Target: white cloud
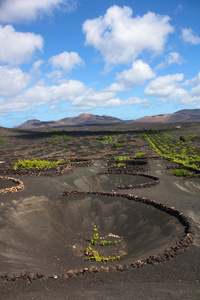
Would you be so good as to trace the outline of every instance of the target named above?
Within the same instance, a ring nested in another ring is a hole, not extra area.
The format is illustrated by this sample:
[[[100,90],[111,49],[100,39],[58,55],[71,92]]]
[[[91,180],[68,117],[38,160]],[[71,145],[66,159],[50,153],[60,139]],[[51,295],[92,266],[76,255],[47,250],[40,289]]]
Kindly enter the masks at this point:
[[[183,8],[183,5],[181,3],[180,6],[179,4],[174,12],[174,14],[177,14],[181,12]]]
[[[21,69],[17,68],[11,68],[7,66],[0,66],[0,79],[1,77],[0,84],[0,97],[10,97],[15,95],[21,92],[23,88],[25,88],[28,83],[30,79],[30,76],[27,74],[22,72]]]
[[[154,78],[156,75],[152,70],[148,64],[143,62],[142,60],[138,60],[134,62],[133,61],[132,67],[131,69],[125,70],[119,74],[117,75],[116,79],[121,83],[123,83],[126,89],[132,89],[137,86],[144,85],[144,84],[146,80]]]
[[[18,65],[27,62],[31,60],[36,50],[40,50],[41,51],[43,47],[43,38],[39,35],[35,35],[37,34],[27,32],[27,33],[18,32],[10,25],[3,27],[0,24],[0,62],[3,63],[8,63],[12,65]]]
[[[141,17],[140,16],[132,17],[132,9],[125,6],[122,8],[116,5],[114,5],[108,9],[105,15],[95,19],[87,20],[83,23],[83,31],[86,37],[85,45],[89,45],[94,46],[95,49],[100,51],[107,67],[117,64],[126,64],[133,61],[145,50],[147,50],[154,54],[157,54],[163,51],[167,38],[168,34],[173,32],[173,28],[169,23],[170,18],[167,16],[158,15],[154,13],[150,12]]]
[[[81,95],[75,98],[71,103],[71,105],[76,107],[77,109],[82,110],[91,109],[99,107],[116,107],[128,105],[138,104],[148,101],[145,99],[141,99],[137,97],[131,97],[125,100],[121,100],[117,97],[115,92],[108,91],[104,90],[99,91],[95,91],[92,89],[88,89]]]
[[[83,66],[84,64],[84,62],[80,56],[75,52],[70,52],[70,53],[65,51],[65,52],[59,54],[51,57],[49,60],[49,63],[53,65],[51,66],[55,69],[62,69],[66,72],[71,72],[74,67],[79,66]]]
[[[79,81],[73,80],[69,80],[64,83],[59,85],[46,86],[40,85],[36,85],[24,91],[20,94],[12,98],[4,99],[0,99],[0,111],[8,113],[9,112],[16,112],[30,110],[34,110],[35,108],[50,102],[54,104],[61,101],[71,101],[77,96],[81,95],[85,90],[84,84]]]
[[[126,91],[126,87],[125,87],[124,83],[112,83],[109,87],[105,88],[106,91],[115,92],[119,92]]]
[[[200,71],[197,76],[191,79],[186,80],[183,84],[186,85],[196,85],[200,84]]]
[[[188,105],[195,105],[200,104],[200,83],[199,85],[191,89],[188,93],[187,98],[186,96],[183,100],[182,98],[182,103]]]
[[[159,64],[156,68],[157,69],[162,69],[167,67],[172,64],[177,64],[182,65],[184,61],[184,60],[180,55],[178,52],[170,52],[166,57],[164,61]]]
[[[174,75],[169,75],[157,77],[157,78],[149,83],[149,85],[145,88],[144,92],[146,95],[155,97],[159,100],[166,102],[167,101],[177,101],[177,100],[181,103],[185,105],[195,105],[200,104],[200,85],[199,78],[200,80],[200,76],[198,73],[198,76],[192,79],[186,81],[183,83],[182,82],[184,78],[184,74],[172,74]],[[192,88],[193,89],[188,90],[181,88],[184,84],[185,86],[187,81],[190,84],[198,84],[197,86]]]
[[[35,77],[36,78],[40,76],[41,75],[41,71],[40,69],[41,65],[45,62],[42,60],[38,60],[34,62],[32,67],[29,72],[30,76],[33,78]]]
[[[183,98],[186,94],[187,92],[183,89],[179,87],[179,82],[183,81],[185,75],[181,74],[172,74],[174,75],[169,75],[157,77],[155,80],[151,81],[147,87],[145,88],[144,93],[149,96],[157,97],[159,101],[160,100],[163,101],[171,100],[175,100]]]
[[[53,10],[54,9],[58,9],[62,7],[62,12],[63,10],[70,11],[75,10],[77,5],[77,0],[1,0],[0,7],[0,21],[7,23],[14,23],[32,21],[30,20],[35,20],[40,16],[44,14],[51,14]]]
[[[179,53],[175,52],[171,52],[167,55],[166,60],[169,65],[172,64],[176,63],[180,65],[183,63],[183,59],[180,55]]]
[[[44,62],[43,60],[37,60],[37,61],[33,63],[33,66],[31,70],[36,71],[37,73],[38,70]]]
[[[191,28],[187,29],[189,28],[184,28],[183,27],[182,32],[181,36],[180,36],[183,40],[184,41],[193,45],[195,45],[200,44],[200,37],[197,35],[193,34],[193,32]]]
[[[137,97],[131,97],[124,100],[121,100],[117,97],[116,92],[106,91],[106,89],[98,91],[96,91],[91,88],[86,88],[82,82],[74,80],[67,80],[61,84],[55,85],[47,86],[41,83],[22,91],[17,95],[13,97],[8,95],[7,99],[3,98],[4,97],[0,98],[0,110],[3,114],[10,112],[19,112],[31,110],[32,111],[36,108],[40,106],[48,104],[51,109],[55,109],[55,104],[65,101],[69,102],[71,107],[75,109],[82,110],[91,109],[101,107],[115,107],[127,105],[137,105],[148,101],[145,99],[141,99]]]

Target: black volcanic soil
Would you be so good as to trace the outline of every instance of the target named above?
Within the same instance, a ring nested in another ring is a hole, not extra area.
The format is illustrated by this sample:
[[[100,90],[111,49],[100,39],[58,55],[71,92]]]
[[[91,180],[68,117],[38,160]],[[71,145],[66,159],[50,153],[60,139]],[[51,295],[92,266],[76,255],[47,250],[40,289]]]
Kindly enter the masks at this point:
[[[57,141],[57,145],[45,143],[46,139],[50,140],[49,133],[20,133],[16,134],[6,132],[8,141],[0,144],[1,161],[8,163],[24,158],[61,158],[65,157],[94,159],[94,166],[75,168],[72,173],[62,176],[43,176],[13,175],[24,183],[24,190],[12,194],[0,195],[0,246],[1,250],[0,261],[0,273],[18,274],[22,272],[40,272],[46,275],[55,275],[54,278],[43,278],[31,281],[22,279],[8,281],[4,278],[0,279],[0,299],[7,299],[146,299],[200,299],[200,232],[200,204],[199,197],[200,183],[199,178],[182,179],[173,177],[167,167],[170,163],[155,156],[145,140],[137,137],[138,133],[116,132],[116,139],[124,139],[128,141],[119,148],[113,148],[112,144],[103,144],[96,140],[97,136],[104,135],[105,133],[76,134],[64,132],[65,135],[72,137],[66,149],[62,147],[61,137],[51,138]],[[184,235],[184,227],[176,218],[148,205],[131,201],[125,198],[102,196],[92,194],[61,196],[64,190],[91,191],[114,191],[122,194],[126,193],[148,198],[176,209],[183,213],[194,226],[195,232],[194,243],[189,246],[184,253],[172,259],[153,265],[149,264],[140,268],[130,268],[125,271],[111,271],[107,273],[103,271],[67,279],[59,276],[69,270],[91,264],[102,264],[95,262],[84,262],[82,250],[85,246],[86,240],[90,238],[92,233],[91,226],[92,222],[100,226],[99,233],[102,237],[110,232],[124,237],[127,254],[124,258],[124,262],[128,263],[133,260],[142,259],[150,255],[156,255],[172,245]],[[149,170],[144,172],[160,178],[160,184],[144,188],[121,190],[116,189],[119,185],[130,184],[144,184],[150,181],[155,182],[146,177],[127,174],[97,174],[107,171],[106,160],[118,155],[134,156],[136,152],[145,152],[149,163]]]
[[[90,158],[107,158],[119,155],[125,155],[132,156],[133,153],[144,152],[151,156],[152,152],[146,140],[142,138],[138,138],[137,135],[142,131],[110,131],[112,132],[104,131],[67,131],[63,130],[52,132],[27,132],[12,130],[8,131],[4,130],[2,135],[0,131],[0,136],[8,138],[6,142],[0,142],[0,147],[1,161],[11,162],[12,163],[24,158],[29,159],[34,158],[58,160],[64,158],[76,158],[74,157],[83,158],[83,157]],[[112,143],[97,140],[98,137],[103,137],[105,136],[114,136]],[[114,148],[113,145],[120,140],[124,140],[127,142],[121,143],[121,147]],[[70,138],[70,141],[65,139]]]
[[[16,183],[10,180],[4,180],[0,178],[0,190],[3,189],[10,188],[18,184],[19,183]]]

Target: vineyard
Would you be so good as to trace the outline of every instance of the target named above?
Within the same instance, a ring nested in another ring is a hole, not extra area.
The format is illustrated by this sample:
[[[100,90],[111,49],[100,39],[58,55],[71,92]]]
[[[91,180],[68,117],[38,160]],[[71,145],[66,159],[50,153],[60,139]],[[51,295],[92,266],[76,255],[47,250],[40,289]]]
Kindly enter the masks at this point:
[[[177,140],[171,137],[167,134],[163,132],[157,131],[145,131],[145,133],[144,134],[154,151],[165,158],[172,160],[173,162],[181,164],[187,167],[193,168],[199,170],[200,170],[200,149],[196,147]]]

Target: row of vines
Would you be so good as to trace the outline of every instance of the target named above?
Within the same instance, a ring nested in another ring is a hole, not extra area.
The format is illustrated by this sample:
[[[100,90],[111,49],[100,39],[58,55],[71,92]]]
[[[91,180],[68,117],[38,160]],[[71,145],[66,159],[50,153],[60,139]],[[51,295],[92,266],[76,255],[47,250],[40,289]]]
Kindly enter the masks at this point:
[[[176,163],[179,163],[187,167],[193,168],[199,170],[200,170],[200,149],[196,147],[177,140],[162,132],[158,131],[146,131],[144,134],[150,144],[156,153],[157,153],[165,158],[169,159]]]

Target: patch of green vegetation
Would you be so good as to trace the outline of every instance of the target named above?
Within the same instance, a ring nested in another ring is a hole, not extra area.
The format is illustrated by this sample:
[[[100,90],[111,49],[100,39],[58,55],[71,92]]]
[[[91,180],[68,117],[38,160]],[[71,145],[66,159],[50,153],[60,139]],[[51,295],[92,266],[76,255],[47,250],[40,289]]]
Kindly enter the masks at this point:
[[[126,163],[114,163],[113,162],[112,167],[122,167],[126,166]]]
[[[93,222],[92,226],[93,224],[93,229],[94,231],[91,241],[90,240],[91,245],[96,245],[97,244],[97,240],[99,236],[98,231],[99,227],[97,227]]]
[[[113,147],[116,148],[123,146],[119,143],[117,142],[113,144]]]
[[[59,138],[61,136],[57,135],[51,135],[52,138]]]
[[[102,141],[102,140],[106,140],[108,138],[105,136],[101,137],[97,137],[96,139]]]
[[[113,158],[116,160],[114,161],[122,161],[131,160],[131,158],[127,156],[117,156]]]
[[[124,143],[128,141],[125,139],[120,139],[119,138],[118,143]]]
[[[172,175],[179,177],[184,177],[188,174],[195,174],[193,173],[195,172],[184,169],[177,169],[172,171]]]
[[[68,163],[69,161],[69,159],[62,159],[58,161],[41,160],[35,159],[30,159],[32,160],[27,159],[25,160],[18,160],[18,162],[13,164],[15,169],[20,168],[41,168],[48,167],[57,166],[64,163]]]
[[[5,142],[9,140],[5,138],[4,138],[2,138],[1,137],[0,142]]]
[[[98,262],[102,261],[105,262],[111,261],[112,262],[116,260],[120,260],[123,255],[111,256],[107,257],[103,256],[100,256],[98,251],[93,250],[92,252],[92,256],[89,256],[88,258],[89,260],[93,259]]]
[[[145,134],[141,133],[136,136],[140,138],[143,137],[145,136],[143,135]]]
[[[45,143],[51,143],[51,141],[50,140],[46,140]]]
[[[183,143],[171,137],[167,134],[162,133],[161,131],[155,131],[147,131],[145,132],[145,136],[155,152],[165,158],[168,159],[172,160],[173,162],[181,164],[187,167],[193,168],[199,170],[200,170],[199,164],[200,158],[200,150],[198,147],[192,146],[193,145]]]
[[[61,145],[64,147],[68,147],[68,144],[64,143],[66,144]]]
[[[117,241],[118,240],[113,241],[109,240],[102,240],[100,244],[103,246],[108,245],[114,245],[120,242],[121,242],[121,240]]]
[[[98,251],[94,250],[92,247],[92,246],[96,246],[98,243],[99,234],[98,233],[99,227],[98,227],[94,224],[92,224],[94,232],[88,246],[85,251],[85,255],[86,255],[88,260],[94,260],[98,262],[102,261],[105,262],[111,261],[120,260],[122,256],[123,256],[127,253],[123,252],[121,255],[111,256],[100,256]],[[121,240],[113,240],[115,241],[107,240],[102,240],[101,243],[98,244],[102,246],[111,245],[115,245],[121,242]]]
[[[180,138],[181,141],[187,142],[191,139],[190,138],[189,136],[181,135]]]
[[[66,137],[65,136],[64,141],[71,141],[73,139],[69,137]]]
[[[116,137],[116,135],[113,135],[109,136],[98,137],[95,139],[102,141],[102,143],[106,144],[110,143],[114,142],[113,141]]]
[[[147,154],[145,153],[137,153],[134,155],[138,158],[141,158]]]
[[[54,144],[52,145],[58,145],[58,142],[56,141],[52,143]]]

